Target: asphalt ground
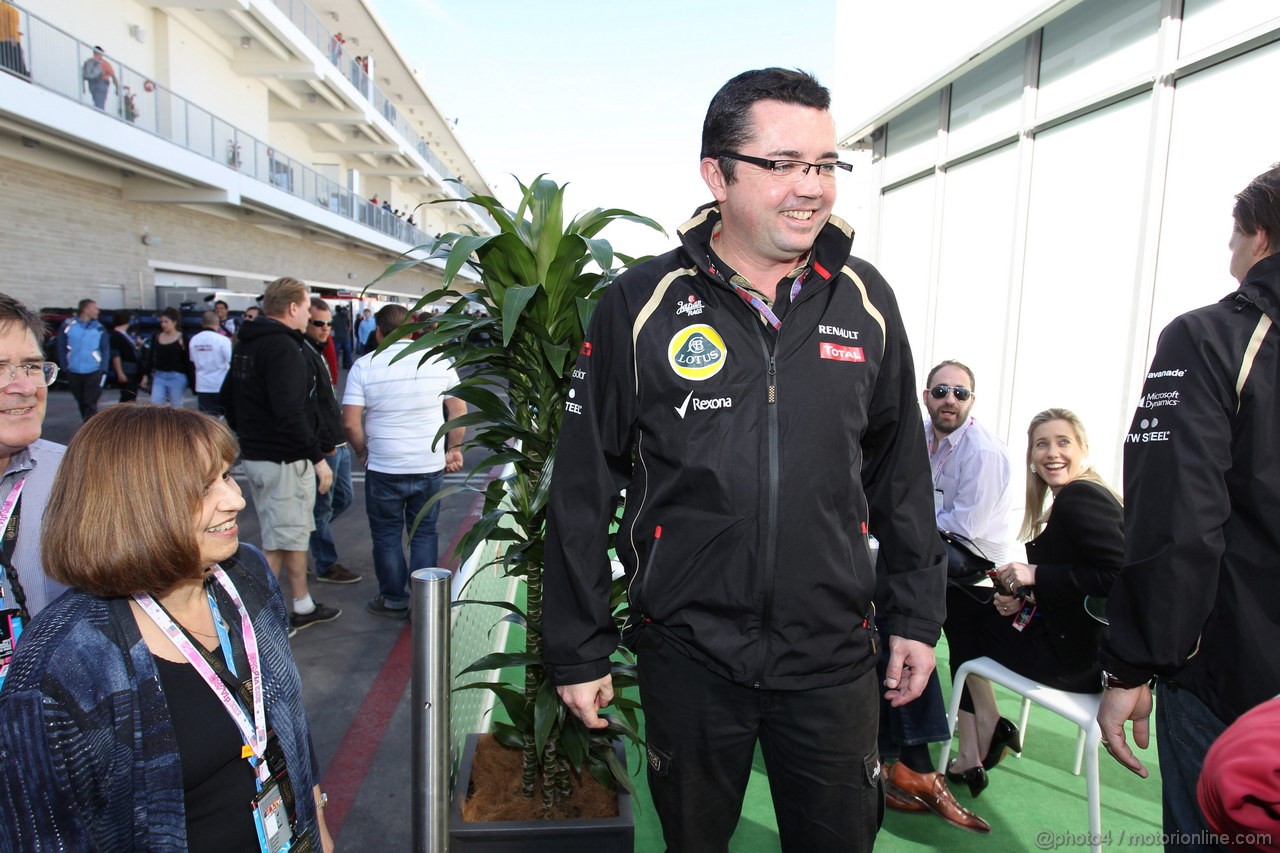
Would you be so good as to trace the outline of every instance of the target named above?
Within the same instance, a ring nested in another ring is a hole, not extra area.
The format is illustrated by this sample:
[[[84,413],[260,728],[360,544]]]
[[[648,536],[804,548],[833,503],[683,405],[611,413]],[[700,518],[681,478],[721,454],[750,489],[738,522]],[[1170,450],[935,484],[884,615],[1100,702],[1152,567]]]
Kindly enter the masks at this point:
[[[310,582],[313,599],[343,610],[339,619],[300,630],[291,643],[303,684],[304,699],[322,772],[322,788],[329,794],[328,823],[340,851],[407,851],[411,849],[411,807],[409,687],[412,657],[410,623],[369,614],[364,604],[377,593],[364,497],[364,470],[353,460],[354,503],[332,525],[341,563],[364,578],[359,583],[344,585]],[[444,499],[439,520],[440,562],[446,568],[456,568],[452,547],[479,510],[477,496],[464,492]],[[81,423],[76,406],[68,391],[50,389],[43,438],[66,444]],[[260,545],[259,527],[246,483],[238,477],[249,505],[240,518],[241,540]],[[101,408],[117,403],[118,390],[104,390]],[[468,455],[463,473],[478,461],[480,453]],[[463,474],[446,475],[446,484],[460,482]],[[186,406],[195,408],[194,395],[188,394]],[[148,405],[149,398],[143,392],[138,403]],[[103,476],[110,476],[109,466],[104,466]]]

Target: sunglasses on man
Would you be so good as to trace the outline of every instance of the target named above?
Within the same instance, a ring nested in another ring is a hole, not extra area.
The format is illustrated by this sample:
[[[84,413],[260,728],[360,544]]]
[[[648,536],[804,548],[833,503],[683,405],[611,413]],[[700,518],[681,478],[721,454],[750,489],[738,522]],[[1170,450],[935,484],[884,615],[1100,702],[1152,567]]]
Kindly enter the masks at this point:
[[[332,327],[333,323],[331,321],[327,321],[314,319],[310,321],[312,326],[319,328],[328,327]]]
[[[957,401],[964,402],[968,400],[972,395],[972,391],[964,386],[955,386],[940,384],[932,387],[929,390],[930,395],[935,399],[940,400],[945,399],[949,393],[953,393]]]

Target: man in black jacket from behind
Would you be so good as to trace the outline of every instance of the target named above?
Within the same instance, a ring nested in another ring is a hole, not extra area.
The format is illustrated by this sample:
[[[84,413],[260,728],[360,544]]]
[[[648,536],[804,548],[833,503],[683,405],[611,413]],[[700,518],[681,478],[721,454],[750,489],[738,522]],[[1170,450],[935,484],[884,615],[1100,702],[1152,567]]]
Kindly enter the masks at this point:
[[[328,464],[321,431],[318,392],[328,387],[328,375],[306,349],[303,334],[310,319],[310,294],[304,283],[286,276],[269,283],[262,298],[264,316],[243,326],[221,394],[226,420],[240,440],[243,468],[260,522],[263,551],[278,578],[283,568],[293,592],[292,628],[299,629],[338,618],[342,611],[312,601],[307,584],[307,558],[316,492],[326,493],[332,484],[332,472]]]
[[[1133,742],[1148,747],[1153,675],[1158,680],[1156,711],[1165,831],[1180,849],[1227,849],[1214,843],[1196,799],[1196,783],[1209,745],[1235,719],[1280,691],[1280,525],[1275,520],[1280,501],[1280,398],[1276,386],[1280,366],[1280,170],[1278,163],[1237,194],[1230,240],[1230,273],[1241,285],[1217,303],[1178,316],[1162,331],[1125,444],[1125,565],[1107,603],[1109,627],[1100,652],[1104,692],[1098,718],[1107,750],[1122,764],[1144,778],[1147,771],[1125,741],[1125,724],[1133,720]],[[1274,765],[1258,771],[1274,775]]]
[[[627,490],[616,550],[630,580],[628,638],[636,652],[652,796],[670,850],[725,850],[736,825],[758,742],[767,767],[783,849],[808,853],[870,851],[882,816],[877,736],[879,693],[876,670],[881,643],[890,645],[885,697],[898,706],[918,696],[932,670],[944,609],[945,578],[911,355],[895,297],[874,266],[850,255],[853,229],[831,214],[840,172],[829,92],[807,73],[773,68],[745,73],[728,82],[712,100],[704,126],[700,172],[714,199],[680,229],[681,247],[629,270],[604,292],[581,350],[565,410],[550,495],[543,611],[544,665],[565,706],[589,728],[607,725],[596,713],[614,698],[609,659],[620,638],[610,612],[608,533],[618,491]],[[886,562],[888,591],[880,609],[887,638],[877,633],[869,533],[878,537]]]

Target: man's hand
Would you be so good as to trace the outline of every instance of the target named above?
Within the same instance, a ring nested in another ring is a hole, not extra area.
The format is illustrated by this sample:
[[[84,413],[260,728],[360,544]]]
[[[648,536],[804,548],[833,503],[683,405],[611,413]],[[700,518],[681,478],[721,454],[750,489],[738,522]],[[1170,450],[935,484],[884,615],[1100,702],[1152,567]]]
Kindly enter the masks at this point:
[[[1125,722],[1133,720],[1133,740],[1138,747],[1145,750],[1149,745],[1149,717],[1153,706],[1150,686],[1143,685],[1132,689],[1113,688],[1104,690],[1097,718],[1101,731],[1103,745],[1115,760],[1142,778],[1148,778],[1148,771],[1128,746],[1125,736]]]
[[[333,475],[332,470],[326,461],[323,459],[314,464],[317,481],[317,489],[320,494],[327,494],[332,485],[333,479]]]
[[[920,696],[935,666],[934,647],[922,642],[891,635],[889,639],[890,654],[884,685],[889,688],[884,695],[892,707],[899,707],[912,701]]]
[[[569,685],[561,685],[556,688],[558,695],[571,712],[588,728],[594,729],[607,728],[608,721],[597,717],[597,710],[608,706],[614,697],[611,675],[607,675],[595,681]]]
[[[446,463],[445,470],[449,473],[453,473],[461,470],[463,463],[463,454],[460,447],[455,447],[449,449],[446,453]]]

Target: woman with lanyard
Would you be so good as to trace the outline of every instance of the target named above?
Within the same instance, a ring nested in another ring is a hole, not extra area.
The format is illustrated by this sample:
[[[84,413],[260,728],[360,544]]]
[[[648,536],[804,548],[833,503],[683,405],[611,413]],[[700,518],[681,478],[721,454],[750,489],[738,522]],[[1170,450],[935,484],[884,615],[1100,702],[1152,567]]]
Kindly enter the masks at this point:
[[[1026,542],[1028,563],[1010,562],[990,572],[996,589],[986,598],[948,595],[947,633],[952,677],[964,662],[984,656],[1049,687],[1074,692],[1100,692],[1101,686],[1098,647],[1104,626],[1085,609],[1085,597],[1106,597],[1124,564],[1123,511],[1120,500],[1088,463],[1088,441],[1082,421],[1068,409],[1050,408],[1034,416],[1028,428],[1026,500],[1022,537]],[[946,772],[952,784],[966,784],[975,798],[988,786],[988,774],[1010,749],[1020,751],[1017,728],[999,716],[992,689],[970,691],[967,686],[961,702],[960,731],[979,732],[978,738],[961,738],[958,756]],[[966,724],[964,713],[977,718]]]
[[[68,449],[45,513],[43,544],[47,572],[73,588],[26,626],[0,696],[0,849],[29,850],[331,852],[298,675],[290,653],[281,594],[261,552],[239,542],[236,517],[246,504],[228,470],[239,450],[225,425],[200,413],[179,408],[119,406],[101,412],[79,429]],[[123,460],[111,476],[102,476],[97,461],[106,458]]]

